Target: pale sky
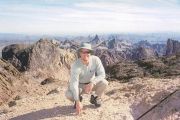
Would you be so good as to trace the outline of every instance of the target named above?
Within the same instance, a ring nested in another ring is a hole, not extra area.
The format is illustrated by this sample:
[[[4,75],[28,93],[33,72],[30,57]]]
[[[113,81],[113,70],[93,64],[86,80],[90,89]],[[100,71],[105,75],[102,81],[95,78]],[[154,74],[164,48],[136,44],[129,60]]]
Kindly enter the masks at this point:
[[[168,31],[173,32],[180,32],[180,0],[0,0],[0,32],[7,33],[17,33],[40,34],[73,34],[96,33],[109,33],[132,32],[164,32]]]

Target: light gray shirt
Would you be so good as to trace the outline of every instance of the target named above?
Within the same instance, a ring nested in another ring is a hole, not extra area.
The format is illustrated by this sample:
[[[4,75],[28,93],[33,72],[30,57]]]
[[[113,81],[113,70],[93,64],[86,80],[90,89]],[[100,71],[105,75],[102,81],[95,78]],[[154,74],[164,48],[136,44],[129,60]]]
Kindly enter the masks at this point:
[[[98,83],[99,81],[105,79],[105,71],[101,61],[98,56],[91,55],[89,58],[89,62],[88,66],[82,63],[81,59],[80,58],[78,59],[72,64],[71,69],[71,73],[70,86],[70,90],[71,90],[74,97],[74,100],[79,100],[79,83],[88,83],[90,82],[94,84]]]

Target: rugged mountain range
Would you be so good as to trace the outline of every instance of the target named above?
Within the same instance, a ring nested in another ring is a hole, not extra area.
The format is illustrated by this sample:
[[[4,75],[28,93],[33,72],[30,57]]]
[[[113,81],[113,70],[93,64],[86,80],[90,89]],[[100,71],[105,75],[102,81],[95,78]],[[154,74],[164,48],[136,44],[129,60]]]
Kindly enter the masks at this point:
[[[88,40],[88,42],[91,43],[94,49],[94,54],[98,56],[102,59],[104,66],[108,66],[109,65],[117,62],[121,60],[133,60],[148,59],[160,57],[165,55],[178,52],[178,42],[179,41],[175,42],[172,39],[168,40],[167,45],[162,43],[154,43],[152,44],[146,40],[140,41],[136,43],[131,43],[130,41],[121,39],[119,36],[109,36],[108,39],[105,39],[96,35],[95,36],[95,37],[90,39],[90,36]],[[67,41],[61,41],[60,47],[62,48],[69,49],[75,51],[76,51],[80,43],[81,42],[75,41],[65,40]],[[87,43],[87,38],[86,41]]]
[[[176,75],[179,75],[179,69],[175,70],[176,66],[178,66],[179,56],[178,58],[179,50],[179,42],[169,39],[167,42],[167,48],[165,48],[165,45],[161,45],[157,44],[156,48],[160,48],[162,50],[166,49],[167,56],[177,56],[174,68],[172,63],[170,64],[172,60],[168,58],[161,58],[157,51],[152,48],[156,45],[151,44],[146,41],[142,41],[135,44],[131,44],[127,42],[122,40],[118,40],[114,38],[108,41],[102,41],[96,34],[95,38],[90,41],[89,42],[93,45],[94,49],[94,54],[100,57],[104,66],[105,66],[106,70],[110,69],[111,71],[115,71],[120,70],[124,67],[119,63],[125,64],[126,68],[120,71],[124,75],[129,74],[135,76],[139,76],[139,74],[135,75],[137,73],[142,73],[143,76],[154,74],[155,73],[150,73],[153,71],[159,70],[159,73],[155,74],[164,74],[159,76],[169,75],[171,70],[175,71]],[[44,40],[42,39],[30,46],[18,45],[12,45],[8,46],[3,49],[3,55],[2,53],[4,59],[11,62],[18,70],[31,72],[32,75],[35,76],[47,78],[48,77],[59,78],[63,72],[63,76],[68,73],[69,73],[70,65],[76,57],[76,51],[80,43],[79,42],[71,41],[67,40],[59,42],[60,41]],[[159,68],[153,67],[153,70],[149,70],[150,72],[148,72],[142,67],[148,64],[147,68],[150,68],[155,65],[150,65],[154,62],[161,66],[161,71]],[[109,66],[113,66],[114,64],[116,67],[109,68]],[[166,60],[170,66],[166,66]],[[129,71],[126,73],[124,73],[122,71]],[[162,71],[165,69],[170,71]],[[143,72],[136,72],[140,70]],[[136,61],[135,63],[130,61]],[[135,66],[132,69],[131,66]],[[137,67],[139,69],[133,69]],[[136,71],[135,73],[131,72]],[[111,75],[114,73],[110,73]],[[128,64],[125,63],[128,62]],[[116,77],[119,78],[121,77]]]
[[[166,45],[162,44],[151,44],[147,41],[141,41],[137,43],[133,44],[126,40],[122,40],[117,37],[112,37],[114,36],[109,37],[112,39],[104,41],[99,40],[98,36],[96,35],[92,42],[91,40],[90,43],[95,46],[95,55],[99,56],[102,60],[104,65],[106,66],[117,62],[124,59],[125,60],[137,60],[144,59],[155,58],[159,56],[161,56],[165,53],[165,49]],[[94,41],[97,40],[96,42]],[[95,43],[97,44],[94,44]]]

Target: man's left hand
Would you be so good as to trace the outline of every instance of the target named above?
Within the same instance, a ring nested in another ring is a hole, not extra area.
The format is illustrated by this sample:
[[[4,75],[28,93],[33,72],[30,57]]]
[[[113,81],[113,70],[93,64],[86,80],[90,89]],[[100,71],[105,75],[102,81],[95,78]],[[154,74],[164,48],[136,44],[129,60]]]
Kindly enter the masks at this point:
[[[85,93],[89,94],[89,92],[90,94],[94,86],[93,83],[90,83],[84,86]]]

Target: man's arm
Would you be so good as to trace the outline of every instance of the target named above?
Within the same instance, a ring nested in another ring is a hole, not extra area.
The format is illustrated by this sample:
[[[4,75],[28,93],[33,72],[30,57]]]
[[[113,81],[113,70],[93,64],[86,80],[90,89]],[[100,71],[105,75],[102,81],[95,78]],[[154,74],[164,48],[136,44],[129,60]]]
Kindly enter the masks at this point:
[[[94,78],[91,82],[94,84],[98,83],[99,81],[105,79],[105,71],[101,61],[98,56],[97,58],[96,56],[96,66],[97,64],[96,69],[97,77],[96,75],[95,80]]]
[[[71,75],[70,84],[70,88],[71,90],[75,101],[79,101],[79,77],[80,71],[78,67],[74,64],[73,64],[71,68]]]

